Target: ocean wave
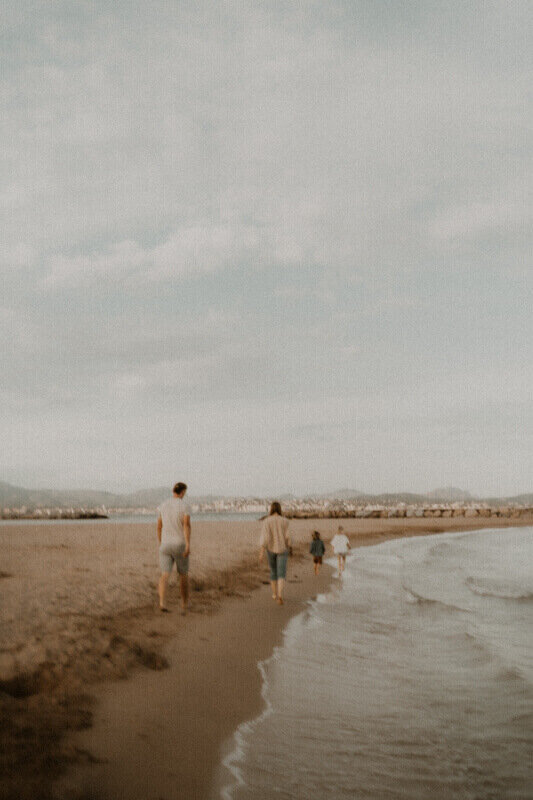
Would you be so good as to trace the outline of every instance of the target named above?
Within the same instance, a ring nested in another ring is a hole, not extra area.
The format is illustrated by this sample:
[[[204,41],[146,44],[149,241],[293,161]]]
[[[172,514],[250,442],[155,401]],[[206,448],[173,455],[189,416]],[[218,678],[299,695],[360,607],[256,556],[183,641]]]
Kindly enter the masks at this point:
[[[505,666],[501,668],[496,677],[497,684],[503,687],[504,683],[525,685],[529,687],[529,682],[526,675],[523,672],[518,666],[514,665],[515,666]]]
[[[427,554],[428,560],[436,556],[447,555],[451,551],[455,550],[457,546],[455,540],[448,540],[444,541],[440,541],[433,545],[428,547]]]
[[[429,598],[420,594],[410,587],[403,584],[402,585],[403,590],[412,598],[408,602],[419,604],[438,605],[450,610],[466,613],[470,613],[468,609],[463,608],[446,602],[435,598]]]
[[[234,746],[232,751],[222,761],[222,766],[230,776],[230,782],[221,787],[220,794],[222,800],[233,800],[234,794],[237,790],[246,786],[242,765],[245,758],[251,735],[256,727],[260,725],[262,721],[272,714],[274,710],[268,694],[269,686],[266,672],[269,662],[279,656],[280,648],[275,648],[274,654],[268,659],[257,664],[262,678],[262,685],[261,694],[265,706],[263,711],[255,718],[240,724],[234,734],[233,740]]]
[[[476,578],[472,576],[468,576],[465,580],[465,584],[472,593],[481,596],[495,597],[500,599],[523,600],[529,600],[533,599],[533,592],[532,588],[523,586],[509,582],[486,578]]]

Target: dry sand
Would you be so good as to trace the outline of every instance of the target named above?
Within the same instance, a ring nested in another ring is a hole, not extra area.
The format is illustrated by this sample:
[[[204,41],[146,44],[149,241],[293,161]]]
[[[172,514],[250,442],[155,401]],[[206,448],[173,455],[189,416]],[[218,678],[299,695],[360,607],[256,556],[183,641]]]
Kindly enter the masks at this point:
[[[328,587],[331,572],[328,568],[315,580],[307,551],[312,528],[319,528],[327,542],[337,528],[339,520],[296,520],[291,522],[296,557],[291,562],[286,606],[279,608],[271,600],[266,569],[256,566],[260,522],[202,522],[194,523],[191,560],[192,606],[188,617],[178,616],[176,586],[170,592],[170,615],[159,615],[155,590],[158,573],[155,526],[96,523],[0,526],[0,754],[0,798],[90,797],[94,798],[207,798],[223,745],[239,723],[254,716],[261,707],[258,661],[269,656],[290,616],[300,610],[305,600]],[[341,520],[354,546],[376,543],[388,538],[456,530],[533,524],[533,519],[501,520],[435,519]],[[104,680],[131,677],[129,681]]]

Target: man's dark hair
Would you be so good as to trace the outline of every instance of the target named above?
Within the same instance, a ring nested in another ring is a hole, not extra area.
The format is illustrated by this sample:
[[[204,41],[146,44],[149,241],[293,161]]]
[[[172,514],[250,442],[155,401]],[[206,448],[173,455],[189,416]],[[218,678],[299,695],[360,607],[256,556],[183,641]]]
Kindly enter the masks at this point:
[[[281,504],[277,501],[275,501],[271,503],[270,510],[270,515],[276,514],[281,515],[282,515]]]
[[[183,482],[179,482],[174,485],[173,490],[174,493],[179,495],[180,494],[185,490],[187,489],[187,485]]]

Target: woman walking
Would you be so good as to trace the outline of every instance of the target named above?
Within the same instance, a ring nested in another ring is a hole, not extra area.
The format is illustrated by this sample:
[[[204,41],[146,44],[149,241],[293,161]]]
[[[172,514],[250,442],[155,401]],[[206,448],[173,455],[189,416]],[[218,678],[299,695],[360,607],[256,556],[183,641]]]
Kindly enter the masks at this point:
[[[279,605],[283,605],[283,597],[288,558],[291,548],[291,542],[288,533],[288,520],[282,516],[280,503],[276,501],[271,504],[269,516],[264,520],[261,533],[259,562],[262,563],[266,549],[270,574],[272,597]]]

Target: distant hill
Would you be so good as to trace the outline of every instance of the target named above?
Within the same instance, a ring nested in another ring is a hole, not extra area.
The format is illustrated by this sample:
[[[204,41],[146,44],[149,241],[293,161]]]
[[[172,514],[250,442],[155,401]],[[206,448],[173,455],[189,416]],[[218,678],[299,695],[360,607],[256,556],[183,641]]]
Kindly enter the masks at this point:
[[[25,503],[28,492],[28,490],[13,486],[7,483],[0,481],[0,503],[3,505],[12,506],[18,506]]]
[[[357,490],[343,489],[323,495],[313,495],[313,497],[321,499],[356,500],[377,503],[385,503],[404,502],[408,503],[443,502],[469,501],[474,499],[470,493],[464,490],[453,487],[446,487],[433,490],[425,494],[421,494],[409,492],[382,493],[378,494],[363,493]]]
[[[428,500],[437,501],[457,502],[460,501],[470,501],[474,499],[470,493],[464,490],[454,487],[446,487],[444,488],[439,488],[427,493],[425,496]]]
[[[335,490],[330,492],[320,493],[306,493],[299,495],[284,495],[279,498],[281,502],[291,500],[300,499],[316,501],[321,500],[328,500],[332,501],[337,500],[344,501],[355,500],[362,496],[362,493],[354,489],[343,488],[345,489]]]
[[[112,506],[120,495],[96,490],[66,490],[30,489],[14,486],[4,482],[0,482],[0,505],[7,507],[19,507],[23,506],[34,507],[74,507],[107,505]]]
[[[170,495],[170,487],[160,487],[121,494],[95,490],[66,490],[30,489],[19,487],[0,481],[0,507],[20,507],[25,506],[29,508],[48,507],[66,508],[71,507],[90,507],[154,508]],[[362,493],[357,490],[346,488],[322,494],[303,495],[298,498],[290,493],[277,498],[282,502],[289,502],[296,499],[307,499],[313,501],[357,501],[370,504],[425,503],[472,501],[476,499],[469,492],[453,487],[446,487],[423,494],[405,492],[385,493],[375,495]],[[514,503],[521,505],[533,505],[533,493],[526,493],[517,496],[504,498],[490,498],[485,501],[494,504]],[[229,498],[222,495],[188,496],[191,502],[206,503]]]
[[[345,501],[358,499],[362,496],[362,492],[354,489],[344,488],[333,492],[317,496],[322,499],[332,499],[343,500]]]
[[[121,495],[116,495],[117,501],[114,505],[119,506],[136,508],[143,507],[156,507],[171,495],[171,487],[166,486],[152,489],[145,489],[132,493]],[[187,495],[187,499],[192,502],[206,503],[224,499],[222,495]]]
[[[451,502],[464,501],[468,502],[474,499],[470,493],[464,490],[453,487],[446,487],[433,490],[424,494],[415,493],[403,491],[403,492],[371,494],[356,492],[351,493],[348,497],[344,497],[341,499],[356,499],[365,502],[377,504],[381,503],[386,504],[397,503],[401,502],[415,504],[443,502]],[[342,489],[342,494],[346,491]]]
[[[506,501],[510,503],[515,503],[519,505],[533,506],[533,493],[528,493],[506,498]]]
[[[169,487],[159,487],[157,488],[140,490],[136,492],[117,496],[117,500],[114,504],[115,506],[132,507],[147,507],[151,508],[156,507],[172,493]]]
[[[149,489],[143,489],[132,493],[120,494],[96,490],[65,490],[31,489],[16,486],[0,481],[0,507],[17,507],[26,506],[30,508],[37,507],[97,507],[101,506],[112,507],[137,508],[145,507],[154,508],[172,493],[169,486]],[[222,498],[212,495],[194,497],[190,496],[190,500],[196,502],[209,502]]]
[[[398,493],[384,493],[376,495],[363,495],[359,498],[362,502],[366,502],[370,504],[389,504],[402,503],[414,504],[427,502],[427,498],[425,495],[403,492]]]

